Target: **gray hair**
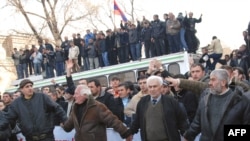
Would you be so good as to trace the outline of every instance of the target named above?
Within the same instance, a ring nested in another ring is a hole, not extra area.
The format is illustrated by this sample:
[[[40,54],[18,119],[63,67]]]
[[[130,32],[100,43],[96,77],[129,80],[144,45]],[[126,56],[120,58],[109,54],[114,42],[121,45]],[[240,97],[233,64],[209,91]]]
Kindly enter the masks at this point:
[[[153,75],[149,77],[148,76],[147,83],[147,87],[151,82],[151,81],[155,80],[159,82],[160,85],[163,85],[163,78],[159,76]]]
[[[213,75],[217,77],[217,79],[222,80],[224,80],[228,83],[226,83],[228,87],[230,80],[230,78],[228,72],[224,69],[215,69],[217,70],[213,70],[210,74],[211,77]]]
[[[88,86],[84,85],[79,85],[76,87],[80,89],[80,95],[85,95],[83,94],[90,95],[91,95],[91,91]]]

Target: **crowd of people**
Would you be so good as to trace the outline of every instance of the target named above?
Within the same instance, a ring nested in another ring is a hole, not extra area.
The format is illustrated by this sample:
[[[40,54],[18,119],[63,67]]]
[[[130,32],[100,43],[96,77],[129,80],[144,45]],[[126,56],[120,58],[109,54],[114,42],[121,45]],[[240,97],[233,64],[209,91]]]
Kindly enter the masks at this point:
[[[201,133],[200,140],[210,140],[223,141],[224,124],[250,124],[250,86],[249,81],[245,79],[239,71],[239,67],[233,67],[229,65],[223,65],[211,71],[206,72],[206,68],[201,64],[195,63],[190,66],[190,71],[184,74],[171,74],[163,67],[160,61],[156,59],[152,59],[145,74],[139,76],[136,84],[129,81],[121,82],[120,78],[114,76],[110,81],[110,87],[105,88],[101,86],[100,80],[94,79],[80,79],[76,85],[72,77],[74,62],[73,60],[66,61],[66,76],[67,84],[64,86],[57,84],[53,78],[51,85],[35,91],[33,88],[33,82],[28,79],[22,80],[17,91],[12,94],[7,92],[3,93],[3,99],[0,103],[1,113],[0,132],[7,136],[0,136],[1,140],[8,138],[12,141],[16,140],[16,134],[22,132],[27,141],[50,141],[54,140],[53,132],[54,126],[61,126],[67,133],[75,128],[75,141],[93,141],[98,140],[103,141],[107,141],[106,128],[112,128],[128,141],[132,140],[133,137],[140,129],[141,141],[161,140],[180,141],[182,138],[189,141],[194,140],[197,135]]]
[[[202,19],[202,14],[199,19],[193,18],[193,13],[191,12],[184,16],[180,12],[176,18],[173,13],[165,14],[162,21],[157,14],[153,16],[153,20],[149,20],[144,17],[142,21],[137,20],[136,23],[130,21],[126,22],[121,21],[120,28],[115,28],[114,30],[108,29],[106,32],[94,30],[92,32],[88,29],[83,37],[80,33],[73,34],[71,39],[66,35],[61,45],[54,45],[50,43],[48,39],[40,39],[38,42],[38,46],[33,44],[30,50],[28,45],[18,51],[15,47],[12,56],[16,70],[18,79],[26,78],[32,75],[41,75],[43,71],[45,78],[52,78],[55,76],[61,76],[65,74],[65,61],[69,59],[73,60],[74,64],[72,71],[77,72],[94,69],[107,66],[133,61],[142,60],[142,48],[144,45],[145,51],[145,58],[147,58],[164,55],[181,51],[187,51],[191,53],[195,53],[199,46],[199,40],[195,35],[196,33],[195,24],[200,23]]]
[[[28,79],[21,80],[18,90],[12,94],[7,92],[3,93],[3,99],[0,103],[1,112],[0,113],[0,141],[17,140],[16,134],[21,132],[25,137],[27,141],[50,141],[54,140],[53,130],[55,126],[61,126],[67,133],[75,129],[75,141],[107,141],[106,128],[108,127],[112,128],[119,133],[122,138],[131,141],[134,135],[140,131],[141,141],[181,141],[181,138],[186,141],[192,141],[200,134],[200,140],[207,140],[224,141],[224,125],[233,124],[243,125],[250,124],[250,101],[249,64],[249,33],[246,45],[242,45],[238,50],[234,51],[224,59],[221,58],[222,55],[218,37],[214,36],[211,43],[208,47],[202,49],[204,54],[199,61],[201,63],[194,63],[190,65],[190,71],[184,74],[171,74],[164,68],[160,61],[156,59],[152,59],[145,74],[138,76],[136,84],[129,81],[121,82],[120,78],[116,77],[111,78],[110,87],[103,88],[99,80],[95,79],[80,79],[76,85],[71,74],[81,69],[77,55],[68,55],[68,60],[63,60],[66,76],[67,83],[64,87],[53,80],[51,86],[46,86],[36,91],[33,88],[33,82]],[[34,46],[34,53],[28,58],[35,60],[39,60],[39,56],[44,56],[44,51],[49,56],[52,49],[46,46],[43,50],[43,54]],[[69,53],[79,53],[79,49],[72,39],[69,43]],[[98,39],[92,39],[90,32],[88,41],[80,40],[84,44],[88,44],[88,46],[96,46],[92,43]],[[154,37],[151,43],[160,44],[161,40]],[[110,66],[112,61],[119,61],[119,55],[117,60],[109,60],[110,52],[108,52],[107,59]],[[115,33],[111,32],[105,40],[107,46],[107,40],[112,38]],[[136,48],[135,43],[129,42],[130,48]],[[137,52],[130,58],[138,60]],[[92,61],[88,58],[88,63],[96,63],[95,56]],[[126,24],[122,26],[121,30],[126,30],[126,26],[130,26]],[[131,25],[133,30],[137,30],[137,26]],[[42,63],[34,65],[38,67],[42,67]],[[220,68],[216,67],[217,63],[221,63]],[[48,64],[44,65],[46,71],[48,68]],[[155,54],[150,51],[150,55]],[[59,46],[57,50],[61,50]]]

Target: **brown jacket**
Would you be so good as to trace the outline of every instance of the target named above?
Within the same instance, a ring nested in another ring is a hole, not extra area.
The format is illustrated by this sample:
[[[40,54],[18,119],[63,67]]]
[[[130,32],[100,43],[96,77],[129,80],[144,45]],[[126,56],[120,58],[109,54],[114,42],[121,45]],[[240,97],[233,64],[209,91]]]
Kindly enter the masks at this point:
[[[116,131],[120,134],[122,138],[124,138],[128,136],[127,127],[123,125],[123,123],[115,116],[112,113],[105,105],[95,100],[90,95],[86,105],[87,107],[84,108],[83,115],[80,124],[78,122],[76,114],[77,105],[75,104],[73,107],[73,109],[69,118],[65,123],[63,127],[66,132],[70,132],[74,127],[76,132],[75,135],[75,141],[107,141],[106,130],[106,126],[112,127]]]
[[[198,96],[200,96],[203,91],[207,88],[209,88],[209,84],[206,82],[194,81],[192,80],[180,79],[180,82],[179,87],[184,89],[187,90],[191,91],[197,95]],[[230,88],[234,90],[236,86],[237,88],[241,87],[240,90],[244,93],[250,90],[250,87],[242,82],[240,81],[235,81],[235,79],[232,79],[232,80],[229,85]]]

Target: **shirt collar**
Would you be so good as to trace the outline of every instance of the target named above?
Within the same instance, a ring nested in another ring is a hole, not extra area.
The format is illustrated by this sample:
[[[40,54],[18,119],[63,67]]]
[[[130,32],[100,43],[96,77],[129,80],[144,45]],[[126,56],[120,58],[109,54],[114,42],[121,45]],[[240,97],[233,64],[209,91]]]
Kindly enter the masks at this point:
[[[155,99],[156,101],[157,104],[159,100],[160,102],[160,100],[162,96],[161,94],[160,96],[157,97],[159,98]],[[154,98],[151,97],[151,102]]]

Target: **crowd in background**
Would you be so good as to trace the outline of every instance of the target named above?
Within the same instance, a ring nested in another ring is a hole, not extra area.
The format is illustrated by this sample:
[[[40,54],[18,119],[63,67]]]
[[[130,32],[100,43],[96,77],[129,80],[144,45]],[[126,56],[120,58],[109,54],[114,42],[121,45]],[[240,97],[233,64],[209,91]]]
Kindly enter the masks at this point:
[[[195,25],[201,22],[202,14],[199,19],[193,18],[193,13],[191,12],[184,16],[180,12],[177,17],[172,13],[162,15],[164,16],[162,21],[157,14],[153,16],[153,20],[149,20],[144,17],[142,21],[137,20],[136,23],[130,21],[126,22],[121,21],[120,28],[115,28],[114,30],[108,29],[106,32],[94,30],[92,32],[87,28],[86,33],[83,37],[80,33],[73,34],[71,39],[66,35],[61,45],[55,45],[55,47],[50,43],[48,39],[40,39],[37,46],[33,44],[30,50],[28,45],[18,51],[15,47],[12,56],[16,69],[18,79],[26,78],[31,75],[40,75],[44,72],[43,76],[46,78],[51,78],[65,74],[65,60],[72,59],[74,63],[73,72],[77,72],[94,69],[117,64],[140,60],[142,59],[142,48],[144,45],[145,58],[149,58],[183,51],[187,51],[195,54],[199,46],[199,39],[195,36],[196,32]]]

